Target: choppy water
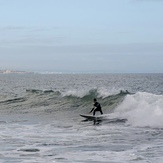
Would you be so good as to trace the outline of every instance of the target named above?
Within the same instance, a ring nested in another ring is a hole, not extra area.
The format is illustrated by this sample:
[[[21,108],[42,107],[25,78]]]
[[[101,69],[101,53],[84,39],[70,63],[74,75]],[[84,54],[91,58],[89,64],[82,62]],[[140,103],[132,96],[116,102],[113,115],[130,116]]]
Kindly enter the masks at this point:
[[[75,74],[59,75],[47,75],[43,74],[23,75],[1,75],[0,76],[0,162],[5,163],[15,162],[28,163],[54,162],[61,163],[71,162],[84,163],[97,163],[101,162],[110,163],[127,163],[131,162],[140,163],[163,163],[163,157],[162,155],[163,151],[163,74],[102,74],[98,75],[94,74],[80,75]],[[105,118],[101,122],[94,124],[94,121],[86,121],[78,114],[87,114],[92,107],[92,100],[95,96],[102,105]]]

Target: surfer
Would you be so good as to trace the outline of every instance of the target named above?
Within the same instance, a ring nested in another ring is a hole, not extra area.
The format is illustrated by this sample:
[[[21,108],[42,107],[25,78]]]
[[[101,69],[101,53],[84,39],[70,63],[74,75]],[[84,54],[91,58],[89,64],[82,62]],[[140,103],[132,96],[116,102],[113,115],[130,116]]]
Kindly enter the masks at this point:
[[[95,116],[96,111],[100,111],[101,114],[103,114],[101,106],[99,102],[98,103],[95,97],[94,99],[94,105],[93,103],[94,107],[92,109],[89,113],[91,113],[93,110],[93,116]]]

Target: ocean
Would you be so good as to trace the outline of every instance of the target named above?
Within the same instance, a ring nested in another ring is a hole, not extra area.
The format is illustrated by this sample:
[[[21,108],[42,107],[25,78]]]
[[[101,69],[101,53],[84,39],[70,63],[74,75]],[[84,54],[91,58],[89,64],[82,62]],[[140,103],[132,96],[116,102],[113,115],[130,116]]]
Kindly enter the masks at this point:
[[[163,74],[23,74],[0,74],[0,163],[92,163],[163,163]],[[96,122],[87,120],[80,116],[80,114],[88,114],[93,107],[93,101],[94,97],[101,104],[104,115],[103,119]]]

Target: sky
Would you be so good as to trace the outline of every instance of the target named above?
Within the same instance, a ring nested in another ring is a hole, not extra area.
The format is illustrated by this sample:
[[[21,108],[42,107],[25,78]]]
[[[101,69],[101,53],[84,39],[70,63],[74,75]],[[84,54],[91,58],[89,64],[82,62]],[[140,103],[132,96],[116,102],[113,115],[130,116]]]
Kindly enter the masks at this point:
[[[69,73],[73,72],[78,73],[163,73],[163,0],[0,0],[0,69],[4,69],[21,70],[39,72],[62,72]]]

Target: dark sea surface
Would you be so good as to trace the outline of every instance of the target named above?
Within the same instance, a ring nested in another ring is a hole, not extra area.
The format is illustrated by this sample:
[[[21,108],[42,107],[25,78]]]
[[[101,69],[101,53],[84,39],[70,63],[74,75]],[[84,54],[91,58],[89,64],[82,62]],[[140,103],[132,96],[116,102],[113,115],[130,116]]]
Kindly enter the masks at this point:
[[[163,163],[163,74],[23,74],[0,74],[0,162],[5,163],[54,163],[108,163]],[[99,121],[86,120],[79,114],[88,114],[93,107],[93,98],[97,98],[101,105],[104,113]]]

